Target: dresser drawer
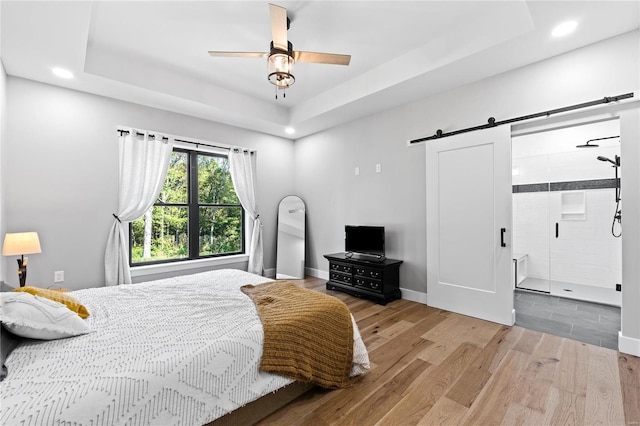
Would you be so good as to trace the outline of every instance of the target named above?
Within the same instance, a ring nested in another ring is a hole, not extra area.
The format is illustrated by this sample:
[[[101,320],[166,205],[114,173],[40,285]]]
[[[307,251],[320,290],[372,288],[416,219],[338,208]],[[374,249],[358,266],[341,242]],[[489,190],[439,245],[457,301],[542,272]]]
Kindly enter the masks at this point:
[[[366,288],[366,289],[382,293],[382,282],[377,280],[370,279],[358,277],[354,277],[354,284],[358,287]]]
[[[351,274],[352,272],[352,265],[337,263],[332,263],[334,262],[330,263],[330,271],[333,272],[333,271]]]
[[[331,271],[330,274],[330,280],[350,285],[352,285],[352,277],[351,275],[347,275],[339,272]]]
[[[361,277],[376,279],[382,279],[382,270],[378,269],[358,266],[356,266],[355,269],[355,275]]]

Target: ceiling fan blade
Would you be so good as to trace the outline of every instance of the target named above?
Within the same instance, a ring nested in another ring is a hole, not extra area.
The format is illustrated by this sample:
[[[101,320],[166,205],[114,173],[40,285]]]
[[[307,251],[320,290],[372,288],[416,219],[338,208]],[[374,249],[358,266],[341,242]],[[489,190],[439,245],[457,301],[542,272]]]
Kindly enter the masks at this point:
[[[267,57],[270,53],[262,52],[241,52],[219,51],[208,51],[209,54],[214,57],[249,57],[247,58],[256,57]]]
[[[337,54],[321,53],[316,52],[294,51],[294,58],[296,62],[319,63],[327,64],[344,65],[349,65],[351,57],[350,55]]]
[[[273,4],[269,4],[273,44],[275,48],[287,51],[288,50],[287,27],[287,9]]]

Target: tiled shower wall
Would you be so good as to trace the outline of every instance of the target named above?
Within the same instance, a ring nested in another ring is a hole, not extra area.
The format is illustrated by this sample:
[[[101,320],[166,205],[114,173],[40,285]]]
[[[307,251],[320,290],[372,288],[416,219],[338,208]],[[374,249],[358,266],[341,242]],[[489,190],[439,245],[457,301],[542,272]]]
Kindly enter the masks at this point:
[[[621,283],[621,239],[612,237],[611,226],[615,205],[615,189],[610,189],[585,190],[586,200],[586,218],[582,220],[562,220],[560,216],[560,192],[513,193],[513,252],[528,254],[528,277],[590,285],[615,289],[615,283]],[[555,222],[559,224],[559,237],[555,237]]]
[[[601,147],[577,149],[574,145],[583,144],[589,139],[619,134],[617,128],[617,122],[607,122],[539,134],[513,138],[513,253],[528,253],[528,277],[583,284],[614,289],[616,284],[621,282],[621,239],[612,236],[611,227],[616,205],[614,170],[611,164],[597,160],[598,155],[613,159],[620,153],[618,140],[600,142]],[[584,192],[584,215],[562,215],[561,198],[563,193]],[[559,231],[556,239],[556,222]],[[617,223],[616,232],[621,229]]]

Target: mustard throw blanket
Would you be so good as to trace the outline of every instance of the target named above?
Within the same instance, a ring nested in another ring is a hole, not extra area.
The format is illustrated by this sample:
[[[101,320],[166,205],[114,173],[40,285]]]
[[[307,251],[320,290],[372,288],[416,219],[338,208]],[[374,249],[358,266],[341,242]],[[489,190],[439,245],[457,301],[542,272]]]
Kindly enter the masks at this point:
[[[240,289],[251,298],[255,304],[264,329],[264,348],[259,370],[274,373],[303,382],[312,382],[326,388],[343,388],[351,386],[349,377],[353,355],[353,328],[350,311],[344,303],[333,297],[315,291],[309,290],[287,281],[276,281],[255,286],[247,285]]]

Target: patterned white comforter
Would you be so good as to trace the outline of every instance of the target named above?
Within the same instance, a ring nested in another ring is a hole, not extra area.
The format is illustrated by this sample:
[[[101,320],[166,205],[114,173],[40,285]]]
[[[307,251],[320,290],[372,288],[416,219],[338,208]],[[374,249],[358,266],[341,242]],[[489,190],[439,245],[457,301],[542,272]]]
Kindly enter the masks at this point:
[[[219,270],[138,284],[76,291],[71,294],[87,307],[91,315],[87,320],[93,332],[86,335],[54,341],[30,341],[15,349],[6,362],[10,374],[1,384],[0,425],[202,425],[290,383],[290,379],[258,371],[263,337],[262,326],[252,301],[238,289],[243,285],[263,283],[269,279],[237,270]],[[363,373],[369,366],[367,353],[354,321],[354,365],[352,375]]]

